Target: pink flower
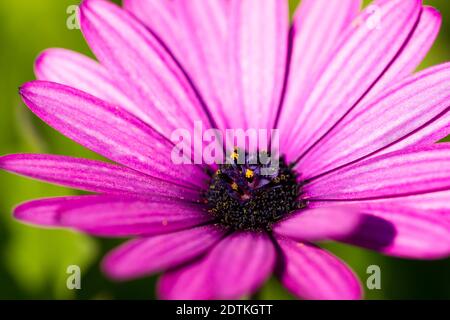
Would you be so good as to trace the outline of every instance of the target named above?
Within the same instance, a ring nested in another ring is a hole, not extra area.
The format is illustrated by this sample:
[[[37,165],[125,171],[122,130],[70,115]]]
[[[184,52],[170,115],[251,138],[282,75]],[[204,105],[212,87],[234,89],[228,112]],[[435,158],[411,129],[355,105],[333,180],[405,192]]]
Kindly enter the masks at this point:
[[[81,7],[81,27],[87,41],[100,63],[68,50],[54,49],[46,50],[35,63],[38,80],[23,85],[19,91],[25,103],[41,119],[66,136],[118,164],[52,155],[11,155],[0,158],[1,169],[57,184],[97,193],[93,195],[36,200],[21,205],[14,211],[18,220],[43,226],[69,228],[99,236],[136,238],[111,253],[104,261],[104,272],[116,279],[129,279],[163,271],[158,288],[161,299],[237,298],[256,291],[274,271],[287,289],[304,299],[361,299],[361,285],[351,270],[339,259],[311,243],[323,240],[334,240],[373,249],[387,255],[418,259],[435,259],[450,256],[450,147],[446,144],[433,144],[450,133],[450,64],[445,64],[412,74],[433,43],[440,26],[440,15],[432,8],[423,6],[420,0],[380,0],[360,14],[360,0],[303,0],[290,27],[287,0],[173,0],[125,0],[125,10],[103,0],[86,0]],[[259,173],[259,166],[238,165],[222,166],[221,171],[211,175],[202,165],[176,165],[172,163],[170,134],[177,128],[191,128],[198,119],[211,128],[279,128],[281,135],[281,150],[284,157],[278,174],[266,180]]]

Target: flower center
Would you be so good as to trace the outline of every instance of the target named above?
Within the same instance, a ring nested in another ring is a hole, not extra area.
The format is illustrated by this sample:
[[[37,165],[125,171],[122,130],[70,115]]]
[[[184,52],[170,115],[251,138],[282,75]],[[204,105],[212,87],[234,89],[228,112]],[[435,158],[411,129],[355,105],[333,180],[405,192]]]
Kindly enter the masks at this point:
[[[293,211],[305,207],[305,202],[299,199],[301,189],[297,179],[297,175],[286,163],[282,156],[276,166],[271,162],[265,165],[253,164],[252,157],[246,154],[244,163],[238,162],[237,155],[235,151],[233,161],[229,164],[220,165],[218,171],[212,176],[209,188],[205,194],[205,201],[209,208],[209,212],[224,226],[234,230],[256,231],[261,230],[271,230],[271,225]]]

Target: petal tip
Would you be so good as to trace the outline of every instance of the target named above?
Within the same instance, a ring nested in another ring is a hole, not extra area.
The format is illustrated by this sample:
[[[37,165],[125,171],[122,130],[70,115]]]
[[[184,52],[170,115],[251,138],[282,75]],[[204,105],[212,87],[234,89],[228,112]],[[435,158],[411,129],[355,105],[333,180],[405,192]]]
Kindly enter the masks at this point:
[[[28,97],[32,92],[35,87],[36,87],[37,81],[30,81],[22,84],[19,88],[19,94],[24,98]]]
[[[30,216],[30,212],[28,203],[22,203],[13,208],[12,213],[13,218],[23,223],[32,224],[39,224],[39,220],[38,217],[36,217]]]
[[[431,6],[424,6],[423,8],[423,12],[431,15],[437,20],[440,22],[438,24],[440,25],[442,21],[442,15],[440,11],[436,8]]]
[[[110,279],[116,282],[121,282],[127,280],[117,269],[114,262],[114,255],[110,253],[106,256],[103,259],[100,265],[100,268],[103,274],[104,274]]]
[[[50,58],[55,55],[57,54],[65,51],[65,49],[59,48],[47,48],[39,53],[36,58],[34,64],[34,72],[38,80],[43,79],[43,69],[47,67],[51,67],[51,63]]]

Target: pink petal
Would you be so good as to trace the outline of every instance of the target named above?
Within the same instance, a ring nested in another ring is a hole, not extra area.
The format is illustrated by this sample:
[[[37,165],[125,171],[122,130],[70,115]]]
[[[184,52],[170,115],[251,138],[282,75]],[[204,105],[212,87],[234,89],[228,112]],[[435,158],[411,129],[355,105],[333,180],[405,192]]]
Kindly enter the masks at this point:
[[[224,239],[204,258],[191,266],[184,267],[166,274],[160,279],[159,291],[162,298],[167,299],[195,299],[199,298],[236,299],[253,292],[259,288],[273,269],[275,261],[275,248],[266,234],[250,233],[235,233]],[[192,277],[192,285],[186,280]],[[197,292],[203,290],[204,293]]]
[[[169,300],[209,300],[214,299],[211,282],[208,278],[209,274],[207,272],[209,260],[208,261],[207,256],[179,268],[167,272],[160,276],[158,281],[157,288],[158,295],[160,299]]]
[[[398,151],[360,162],[354,165],[342,169],[318,179],[305,186],[304,191],[311,200],[350,200],[378,199],[388,197],[397,197],[450,189],[450,145],[439,144],[432,146]]]
[[[235,233],[221,241],[213,250],[210,254],[209,258],[210,260],[209,271],[212,275],[211,280],[214,287],[214,293],[216,298],[225,299],[238,298],[256,291],[264,282],[273,270],[275,259],[275,250],[273,245],[267,235],[248,232],[249,233]]]
[[[291,123],[283,127],[281,144],[290,146],[287,156],[289,160],[293,160],[302,155],[322,137],[355,105],[359,102],[391,64],[401,49],[419,19],[421,10],[421,0],[391,0],[378,3],[378,13],[381,23],[380,28],[370,28],[367,24],[369,19],[373,19],[371,10],[366,9],[347,33],[342,42],[336,49],[310,95],[305,104],[297,107],[301,110],[297,116],[291,118]]]
[[[39,200],[30,202],[20,206],[15,211],[15,217],[22,221],[49,226],[71,228],[99,236],[110,236],[114,237],[144,235],[154,235],[167,233],[192,227],[207,222],[211,218],[203,210],[203,206],[179,202],[169,199],[165,199],[159,196],[152,199],[140,199],[105,196],[86,196],[82,197],[71,197]]]
[[[328,61],[334,49],[342,37],[344,32],[350,25],[359,12],[361,7],[361,0],[303,0],[297,9],[294,17],[292,33],[293,38],[292,43],[292,54],[290,64],[290,69],[285,98],[279,122],[279,128],[285,128],[287,124],[292,123],[292,114],[298,114],[299,109],[307,95],[314,86],[320,73]]]
[[[200,181],[205,175],[200,168],[188,165],[176,165],[172,163],[171,155],[173,144],[132,115],[116,107],[94,97],[75,89],[54,83],[39,81],[35,81],[23,85],[20,92],[24,101],[33,112],[51,126],[76,142],[112,160],[149,175],[179,184],[188,185],[203,185]]]
[[[301,241],[320,241],[348,235],[354,232],[363,222],[366,217],[351,207],[326,207],[301,211],[276,224],[273,228],[273,232],[278,235],[284,236]]]
[[[66,197],[50,198],[29,201],[17,206],[14,210],[14,217],[19,220],[27,223],[49,227],[54,227],[59,225],[58,216],[59,209],[65,205],[82,201],[101,199],[103,199],[103,196],[70,196]]]
[[[173,131],[180,128],[192,129],[194,121],[201,121],[207,126],[209,122],[204,113],[204,109],[190,83],[171,54],[158,38],[130,14],[110,2],[99,0],[87,0],[82,3],[80,11],[81,27],[84,35],[92,50],[117,83],[148,116],[151,126],[169,138]]]
[[[381,91],[397,81],[400,80],[413,73],[425,57],[432,46],[440,30],[442,19],[441,15],[435,8],[431,7],[425,6],[422,11],[419,23],[411,37],[397,58],[390,67],[383,75],[364,99],[361,103],[370,102],[371,99],[376,97]]]
[[[164,0],[148,0],[144,1],[140,0],[123,0],[123,8],[135,15],[138,18],[151,30],[156,33],[171,50],[171,51],[179,55],[178,49],[180,52],[183,48],[179,42],[180,24],[175,18],[175,1],[171,0],[168,1]]]
[[[347,201],[340,201],[339,204],[344,206],[349,205],[353,207],[357,207],[361,206],[364,208],[368,207],[369,208],[399,207],[403,210],[408,210],[414,212],[420,212],[430,216],[434,216],[444,221],[450,221],[450,190],[445,190],[443,191],[439,191],[422,194],[417,194],[392,198],[383,198],[375,200],[360,201],[356,202],[351,200]],[[319,208],[328,207],[332,204],[327,201],[321,202],[319,201],[309,202],[309,207],[314,209]]]
[[[419,129],[426,126],[448,112],[450,105],[450,64],[444,64],[426,70],[399,83],[386,91],[369,105],[360,105],[340,123],[335,127],[333,131],[301,160],[300,165],[303,176],[307,179],[331,170],[359,160],[374,154],[395,143],[409,137]]]
[[[219,128],[232,128],[226,124],[227,118],[231,116],[227,114],[228,85],[225,43],[227,38],[228,20],[225,8],[228,4],[227,0],[204,1],[200,0],[184,0],[168,1],[152,0],[148,1],[134,0],[125,0],[124,7],[135,15],[162,39],[185,69],[201,93]]]
[[[279,272],[279,276],[284,286],[294,294],[299,297],[304,299],[321,300],[343,300],[360,299],[362,296],[362,288],[356,276],[347,265],[326,251],[307,243],[297,243],[291,240],[280,237],[277,239],[283,253],[284,259],[284,266]]]
[[[121,166],[110,164],[104,162],[53,155],[27,154],[18,154],[0,157],[0,168],[10,172],[64,186],[97,193],[114,194],[147,195],[151,196],[158,195],[194,201],[199,200],[199,192],[169,183]]]
[[[203,253],[221,239],[224,235],[224,231],[216,226],[205,226],[148,238],[144,238],[130,241],[110,253],[103,261],[103,268],[108,275],[114,279],[123,280],[140,277],[175,267],[182,263],[189,261]]]
[[[388,206],[394,204],[402,207],[407,208],[413,211],[423,212],[429,215],[435,215],[443,219],[448,219],[450,222],[450,190],[436,192],[423,194],[404,197],[391,199],[380,199],[382,200],[368,202],[368,204],[375,203]]]
[[[93,95],[103,100],[119,105],[142,120],[148,120],[147,115],[122,92],[110,76],[105,68],[95,61],[79,53],[64,49],[55,48],[45,50],[37,59],[35,65],[35,74],[39,80],[60,83],[77,89]]]
[[[450,135],[450,104],[449,108],[430,122],[426,126],[419,128],[413,133],[404,139],[398,142],[387,148],[380,151],[377,155],[380,155],[403,149],[414,147],[428,146],[434,144]]]
[[[239,110],[237,114],[233,114],[233,124],[239,128],[250,128],[257,129],[273,127],[281,96],[285,74],[287,59],[288,35],[289,23],[288,2],[275,0],[231,0],[230,35],[230,63],[232,84],[235,89],[233,93],[235,100],[233,106]]]
[[[392,199],[388,202],[380,203],[371,203],[361,204],[362,211],[375,217],[380,218],[389,223],[384,225],[374,220],[370,223],[364,224],[351,235],[340,239],[336,238],[338,240],[376,250],[385,254],[404,258],[423,259],[442,259],[450,256],[450,220],[446,219],[439,215],[433,214],[427,210],[416,210],[405,207],[400,199]]]

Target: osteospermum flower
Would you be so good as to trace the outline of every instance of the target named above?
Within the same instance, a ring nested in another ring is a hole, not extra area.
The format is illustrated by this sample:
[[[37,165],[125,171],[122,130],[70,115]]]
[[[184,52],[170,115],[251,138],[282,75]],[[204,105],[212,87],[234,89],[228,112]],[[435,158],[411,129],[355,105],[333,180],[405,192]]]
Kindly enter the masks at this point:
[[[44,226],[70,228],[98,236],[135,238],[109,254],[104,261],[104,271],[113,278],[124,280],[164,271],[159,281],[158,290],[160,298],[236,298],[255,292],[274,271],[286,288],[299,297],[309,299],[354,299],[363,296],[358,279],[342,261],[312,243],[324,240],[342,241],[397,257],[424,259],[444,258],[450,255],[450,146],[434,143],[449,134],[450,64],[443,64],[412,75],[432,44],[440,26],[440,15],[432,8],[423,6],[420,0],[380,0],[361,13],[359,0],[303,0],[290,26],[287,0],[172,0],[124,0],[125,10],[104,0],[86,0],[81,5],[81,27],[87,41],[100,63],[68,50],[49,49],[35,63],[38,80],[23,85],[19,91],[25,103],[41,119],[71,139],[109,159],[117,164],[52,155],[11,155],[0,158],[0,167],[7,171],[97,194],[37,200],[20,205],[14,212],[17,220]],[[208,128],[279,128],[280,134],[281,167],[272,177],[261,175],[262,166],[233,163],[220,166],[214,173],[202,165],[174,165],[170,158],[173,145],[169,135],[178,128],[192,128],[195,121],[201,121]]]

